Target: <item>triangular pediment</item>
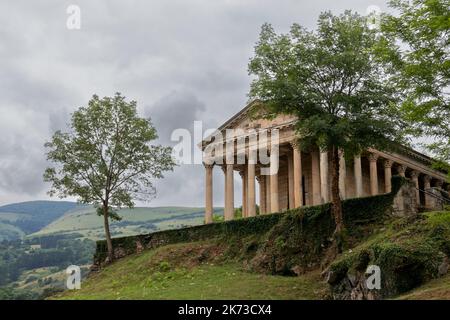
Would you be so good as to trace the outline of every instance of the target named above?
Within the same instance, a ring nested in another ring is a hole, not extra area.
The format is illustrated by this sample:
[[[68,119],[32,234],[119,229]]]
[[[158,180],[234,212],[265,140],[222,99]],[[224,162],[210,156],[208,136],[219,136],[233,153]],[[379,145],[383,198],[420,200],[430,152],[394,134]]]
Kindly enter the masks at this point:
[[[267,119],[263,116],[265,112],[263,104],[259,101],[253,101],[218,128],[221,131],[228,129],[261,129],[274,127],[282,125],[293,121],[295,117],[291,115],[280,115],[272,119]]]

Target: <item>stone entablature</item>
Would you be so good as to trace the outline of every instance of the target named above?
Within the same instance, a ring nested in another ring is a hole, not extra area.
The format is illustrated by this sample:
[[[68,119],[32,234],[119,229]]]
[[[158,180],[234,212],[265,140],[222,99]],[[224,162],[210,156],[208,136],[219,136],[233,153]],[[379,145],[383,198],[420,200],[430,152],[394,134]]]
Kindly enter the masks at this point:
[[[205,189],[206,202],[205,219],[206,224],[212,222],[213,202],[213,189],[212,172],[214,166],[219,166],[223,169],[225,177],[225,220],[234,219],[234,171],[240,171],[243,189],[242,193],[243,215],[249,217],[256,215],[256,203],[258,197],[261,214],[272,213],[307,205],[315,205],[330,202],[331,180],[329,173],[330,163],[328,152],[321,152],[318,148],[308,153],[301,152],[298,148],[294,125],[296,120],[291,116],[280,116],[273,119],[254,119],[248,114],[257,101],[251,103],[219,128],[225,139],[214,140],[209,137],[202,142],[206,172]],[[432,159],[406,147],[399,147],[400,153],[379,151],[371,148],[350,161],[341,154],[340,163],[339,189],[342,199],[374,195],[391,192],[391,177],[395,174],[410,178],[416,189],[416,205],[431,208],[433,201],[428,193],[419,190],[429,190],[433,187],[449,188],[445,183],[446,173],[431,168]],[[261,163],[252,151],[260,152],[262,144],[270,161]],[[275,147],[269,136],[275,128],[280,136]],[[226,137],[225,133],[229,129],[233,129],[233,135]],[[270,176],[262,172],[268,168],[272,169]],[[227,151],[233,150],[232,158],[227,158]],[[256,185],[255,178],[258,183],[259,195],[256,198]]]

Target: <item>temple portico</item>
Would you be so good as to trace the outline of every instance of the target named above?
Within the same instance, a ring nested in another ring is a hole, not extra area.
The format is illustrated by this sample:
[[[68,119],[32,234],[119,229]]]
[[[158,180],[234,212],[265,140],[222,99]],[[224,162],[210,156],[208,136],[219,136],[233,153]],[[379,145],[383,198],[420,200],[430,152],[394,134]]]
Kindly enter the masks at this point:
[[[317,205],[331,201],[331,177],[329,173],[331,166],[330,156],[327,151],[316,148],[306,153],[299,149],[292,118],[286,117],[279,117],[273,120],[252,120],[246,115],[247,107],[223,125],[219,130],[232,129],[241,129],[238,136],[227,139],[222,150],[232,150],[236,156],[227,156],[228,152],[210,155],[205,168],[205,223],[212,223],[213,203],[213,170],[219,166],[224,172],[225,190],[224,220],[234,219],[235,198],[234,187],[234,172],[238,171],[242,180],[242,209],[244,217],[256,216],[257,197],[259,201],[260,214],[274,213],[307,205]],[[411,149],[401,147],[399,152],[388,153],[374,149],[370,149],[351,159],[340,153],[340,170],[339,183],[340,195],[342,199],[375,195],[392,191],[391,180],[392,175],[398,175],[411,179],[417,189],[417,205],[427,208],[431,202],[429,195],[422,191],[433,188],[447,188],[445,173],[431,168],[432,159]],[[267,159],[260,159],[259,149],[262,138],[258,133],[277,129],[277,139],[276,144],[271,140],[265,142]],[[202,146],[204,151],[211,142],[204,140]]]

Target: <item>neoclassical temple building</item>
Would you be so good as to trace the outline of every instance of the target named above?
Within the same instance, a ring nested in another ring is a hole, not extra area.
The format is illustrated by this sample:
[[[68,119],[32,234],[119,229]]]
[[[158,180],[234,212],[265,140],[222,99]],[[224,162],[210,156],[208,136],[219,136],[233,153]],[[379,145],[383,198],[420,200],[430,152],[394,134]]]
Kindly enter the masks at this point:
[[[258,184],[260,214],[279,212],[297,207],[322,204],[330,201],[331,178],[329,174],[330,162],[328,152],[322,152],[318,149],[308,153],[301,152],[296,144],[294,124],[296,119],[291,116],[280,116],[272,120],[256,119],[249,114],[255,102],[248,105],[221,126],[218,130],[223,133],[228,129],[240,129],[237,134],[220,142],[223,146],[223,151],[207,152],[209,144],[218,143],[214,139],[208,138],[202,141],[201,147],[204,152],[204,162],[206,174],[205,185],[205,223],[212,223],[213,205],[213,169],[219,167],[223,170],[225,182],[225,220],[234,219],[235,198],[234,185],[234,172],[238,171],[242,180],[242,209],[244,217],[256,216],[256,192]],[[391,192],[391,176],[397,174],[411,179],[416,187],[416,200],[418,206],[426,208],[431,206],[432,200],[426,191],[436,187],[448,190],[449,186],[446,182],[446,173],[431,168],[432,159],[427,156],[406,147],[400,147],[398,153],[370,149],[351,160],[341,157],[340,168],[339,187],[342,199],[374,195]],[[262,132],[272,132],[275,128],[280,136],[275,147],[269,143],[269,152],[277,146],[277,151],[270,155],[270,163],[263,163],[250,157],[250,151],[259,148],[259,144],[255,143],[251,136],[258,135]],[[235,155],[228,162],[226,158],[227,149],[226,145],[231,147]],[[271,175],[266,174],[264,169],[275,165],[279,170],[273,170]],[[242,161],[236,161],[239,156]]]

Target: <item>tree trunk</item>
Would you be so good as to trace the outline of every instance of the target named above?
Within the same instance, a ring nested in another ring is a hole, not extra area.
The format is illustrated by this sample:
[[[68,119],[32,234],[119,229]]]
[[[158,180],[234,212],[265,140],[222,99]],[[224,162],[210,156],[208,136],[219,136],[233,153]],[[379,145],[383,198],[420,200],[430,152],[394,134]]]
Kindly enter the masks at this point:
[[[340,197],[339,184],[339,157],[340,159],[339,151],[337,147],[333,146],[331,152],[331,168],[332,182],[331,195],[332,199],[331,204],[331,211],[334,217],[336,228],[334,232],[334,239],[336,247],[338,253],[342,252],[343,239],[344,231],[344,227],[342,209],[342,205]]]
[[[106,239],[108,252],[108,256],[109,262],[112,262],[114,259],[114,255],[112,241],[109,226],[109,222],[108,217],[109,219],[108,209],[108,205],[104,205],[103,208],[104,226]]]

